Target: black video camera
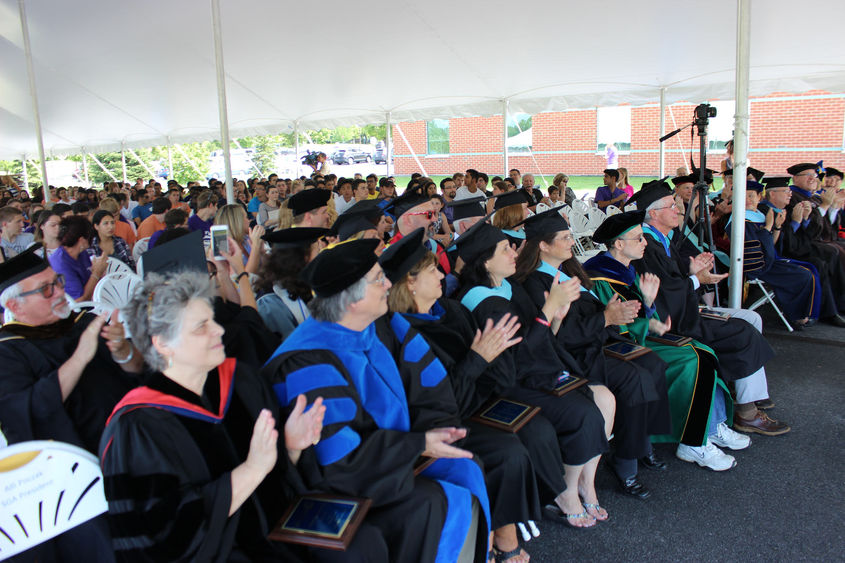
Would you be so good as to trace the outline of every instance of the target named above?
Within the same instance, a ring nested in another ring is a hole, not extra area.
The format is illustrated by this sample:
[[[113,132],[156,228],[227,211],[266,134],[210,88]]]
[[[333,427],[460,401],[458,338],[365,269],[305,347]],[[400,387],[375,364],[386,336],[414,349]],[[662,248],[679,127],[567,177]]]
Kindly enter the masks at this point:
[[[716,117],[717,113],[717,108],[705,103],[698,105],[695,109],[695,113],[696,119],[700,120],[709,118]]]
[[[307,154],[301,157],[303,164],[311,166],[317,166],[318,162],[319,152],[315,152],[307,151]]]

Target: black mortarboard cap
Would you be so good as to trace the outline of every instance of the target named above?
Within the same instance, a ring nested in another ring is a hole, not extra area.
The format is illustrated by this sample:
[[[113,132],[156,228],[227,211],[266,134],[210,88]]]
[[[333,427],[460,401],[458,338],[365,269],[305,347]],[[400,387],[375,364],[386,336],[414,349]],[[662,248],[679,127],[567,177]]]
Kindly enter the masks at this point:
[[[357,233],[373,229],[376,229],[377,225],[364,214],[356,214],[348,215],[345,213],[340,215],[333,225],[331,231],[337,235],[340,241],[344,241],[350,238]]]
[[[766,187],[768,189],[784,187],[788,187],[791,180],[791,176],[773,176],[771,177],[766,177],[762,182]]]
[[[755,181],[760,182],[765,175],[765,172],[757,169],[756,168],[748,167],[747,170],[747,174],[751,174]]]
[[[712,184],[714,176],[717,172],[717,171],[708,168],[704,168],[704,182],[707,184]],[[692,170],[689,176],[690,179],[685,181],[690,181],[694,183],[698,182],[699,177],[700,173],[700,169],[692,165],[691,168]]]
[[[35,244],[17,255],[0,264],[0,294],[9,287],[29,277],[37,274],[47,269],[50,265],[47,261],[34,252],[42,247],[42,244]]]
[[[826,175],[829,176],[837,176],[842,179],[845,179],[845,176],[842,171],[839,170],[832,167],[826,167]]]
[[[406,190],[402,195],[391,201],[386,210],[393,214],[396,219],[411,209],[417,206],[425,203],[429,201],[430,197],[423,193],[421,185],[417,185]]]
[[[672,184],[675,186],[685,183],[691,183],[695,184],[699,178],[697,176],[689,175],[685,175],[683,176],[678,176],[671,179]]]
[[[645,216],[645,211],[638,210],[621,213],[608,216],[602,224],[597,228],[592,237],[593,241],[600,244],[607,244],[611,241],[617,238],[630,229],[643,223]]]
[[[474,261],[487,250],[495,246],[499,242],[503,240],[508,240],[506,235],[499,229],[491,225],[485,221],[480,221],[460,236],[456,242],[458,255],[463,259],[465,263],[470,263]]]
[[[404,276],[431,251],[423,245],[424,229],[418,228],[391,245],[384,251],[378,260],[392,284],[404,278]]]
[[[571,229],[569,225],[560,213],[560,208],[553,208],[544,212],[536,214],[526,219],[522,222],[526,239],[532,239],[544,236],[548,234]]]
[[[498,196],[495,199],[494,209],[497,210],[513,205],[519,205],[524,203],[528,203],[528,199],[524,190],[522,189],[518,189],[516,190],[512,190]]]
[[[295,227],[291,228],[278,230],[265,234],[262,239],[276,248],[292,247],[309,245],[325,235],[331,233],[330,229],[315,227]]]
[[[303,270],[299,276],[302,280],[309,284],[317,297],[329,297],[346,289],[365,276],[377,261],[375,251],[381,241],[374,239],[359,239],[344,242],[328,247],[318,254]]]
[[[295,194],[286,200],[287,206],[291,211],[294,216],[300,215],[313,210],[326,206],[329,200],[332,196],[332,192],[328,190],[316,188],[311,188],[301,191]]]
[[[143,253],[140,258],[139,271],[144,278],[151,273],[165,274],[183,271],[191,271],[207,273],[207,261],[203,239],[203,231],[198,230],[168,241],[163,244],[158,244],[153,248]]]
[[[752,181],[746,181],[746,190],[750,190],[762,194],[765,188],[764,185],[756,181],[750,180]]]
[[[637,210],[645,211],[649,205],[665,197],[674,195],[673,191],[665,180],[654,180],[642,185],[640,190],[631,197],[626,203],[626,207],[634,202],[637,206]]]
[[[483,203],[487,199],[481,195],[477,197],[469,198],[448,202],[446,206],[453,208],[453,221],[457,220],[486,215],[486,210]]]
[[[817,164],[813,163],[800,163],[789,167],[787,170],[788,174],[794,176],[798,174],[807,170],[817,170]]]

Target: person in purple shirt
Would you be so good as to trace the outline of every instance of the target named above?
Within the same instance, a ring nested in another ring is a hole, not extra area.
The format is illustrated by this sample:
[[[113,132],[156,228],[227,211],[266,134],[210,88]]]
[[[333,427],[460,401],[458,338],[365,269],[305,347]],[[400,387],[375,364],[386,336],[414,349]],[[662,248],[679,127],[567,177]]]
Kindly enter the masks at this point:
[[[77,301],[91,301],[95,285],[106,272],[108,256],[104,254],[98,257],[91,258],[85,251],[89,246],[95,234],[94,228],[84,216],[70,216],[62,219],[59,228],[59,240],[61,244],[49,258],[50,265],[56,273],[64,276],[65,282],[65,293]]]
[[[604,169],[603,185],[597,189],[594,200],[599,209],[604,209],[610,205],[614,205],[621,208],[628,196],[624,190],[618,187],[619,171],[615,169]]]
[[[217,211],[219,199],[217,195],[211,190],[205,190],[197,196],[196,203],[196,212],[188,220],[188,228],[192,231],[202,230],[206,235],[209,231],[214,221],[214,217]]]

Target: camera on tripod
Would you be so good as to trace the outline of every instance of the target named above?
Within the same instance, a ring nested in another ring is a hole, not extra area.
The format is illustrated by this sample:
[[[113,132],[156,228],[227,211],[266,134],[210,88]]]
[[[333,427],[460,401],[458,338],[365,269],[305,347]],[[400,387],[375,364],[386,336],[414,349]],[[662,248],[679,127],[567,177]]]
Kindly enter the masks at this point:
[[[306,155],[301,157],[301,161],[306,165],[313,166],[317,166],[318,162],[319,152],[313,152],[309,150]]]
[[[710,104],[705,103],[698,105],[695,109],[695,118],[701,120],[716,117],[717,113],[717,108],[710,105]]]

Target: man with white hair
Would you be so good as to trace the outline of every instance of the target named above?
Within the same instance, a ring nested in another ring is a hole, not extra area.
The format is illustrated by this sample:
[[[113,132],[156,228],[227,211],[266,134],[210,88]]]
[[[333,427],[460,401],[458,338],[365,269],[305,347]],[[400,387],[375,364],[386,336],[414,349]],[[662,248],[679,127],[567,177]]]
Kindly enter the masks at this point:
[[[646,184],[628,201],[647,213],[643,227],[647,245],[643,259],[633,262],[638,273],[651,272],[661,279],[660,291],[654,304],[661,319],[671,319],[672,332],[694,338],[713,348],[720,362],[719,374],[725,381],[734,381],[736,390],[734,425],[737,430],[772,436],[787,433],[791,427],[771,418],[757,407],[756,401],[763,407],[773,406],[768,393],[764,365],[775,353],[760,332],[745,320],[738,317],[747,313],[741,310],[729,310],[732,317],[726,320],[708,318],[700,315],[698,289],[703,285],[715,284],[725,278],[726,274],[719,275],[711,273],[714,257],[708,252],[689,258],[689,263],[682,264],[676,241],[669,238],[678,223],[677,210],[673,192],[665,181],[657,180]]]
[[[0,304],[15,320],[3,325],[0,335],[0,423],[9,443],[37,439],[49,439],[73,443],[95,453],[107,418],[121,397],[138,384],[143,361],[123,332],[117,314],[96,316],[88,313],[71,314],[64,290],[64,279],[34,252],[40,244],[0,265]]]

